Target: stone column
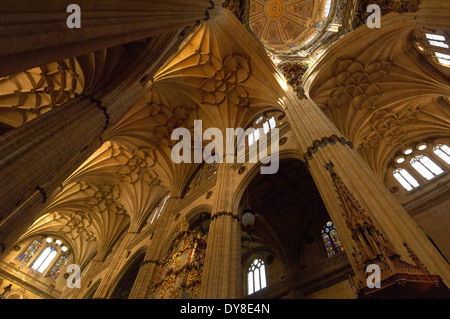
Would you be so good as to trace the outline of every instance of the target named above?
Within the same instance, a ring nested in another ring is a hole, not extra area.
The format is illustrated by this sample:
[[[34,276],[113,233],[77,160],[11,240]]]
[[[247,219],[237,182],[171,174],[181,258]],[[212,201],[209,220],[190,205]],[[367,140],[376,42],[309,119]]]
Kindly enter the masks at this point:
[[[111,287],[116,281],[116,279],[120,280],[118,277],[123,266],[122,263],[126,259],[127,249],[126,249],[129,244],[134,238],[136,234],[135,232],[127,232],[121,240],[118,248],[114,255],[105,275],[102,279],[100,284],[94,295],[93,299],[108,299],[112,292],[111,289],[115,287]]]
[[[414,221],[364,160],[359,155],[350,142],[345,139],[337,129],[312,100],[305,98],[299,101],[292,91],[287,90],[286,95],[287,116],[305,154],[304,157],[309,165],[310,172],[315,182],[330,216],[339,233],[349,260],[356,271],[361,266],[355,264],[355,259],[352,253],[358,254],[358,250],[344,215],[343,204],[338,198],[332,173],[337,173],[350,197],[354,197],[355,202],[359,202],[366,215],[383,235],[396,254],[400,255],[402,260],[412,264],[417,264],[417,258],[411,255],[412,251],[431,274],[440,275],[446,284],[450,284],[450,267],[430,242]],[[327,170],[326,165],[331,162],[334,166],[331,170]],[[360,279],[364,285],[366,279],[359,275]]]
[[[172,211],[180,201],[180,197],[175,197],[171,195],[166,204],[166,206],[160,218],[155,226],[155,230],[150,241],[148,250],[141,265],[130,295],[128,299],[147,299],[150,291],[150,288],[153,283],[154,275],[159,267],[159,262],[164,253],[163,248],[169,234],[170,228],[173,218]]]
[[[211,217],[211,222],[209,230],[206,250],[204,267],[199,298],[217,299],[234,298],[239,298],[241,294],[240,272],[241,266],[240,257],[241,234],[240,219],[237,212],[232,212],[232,202],[233,198],[232,187],[232,177],[233,171],[231,163],[222,163],[218,165],[217,175],[216,190],[217,194],[216,201]]]
[[[185,38],[186,34],[171,32],[158,36],[158,44],[147,49],[140,59],[140,63],[127,74],[122,74],[116,85],[109,87],[101,92],[84,92],[90,96],[81,96],[7,133],[0,136],[0,175],[3,181],[0,187],[0,255],[4,253],[36,219],[42,209],[56,193],[59,187],[67,177],[89,157],[108,138],[104,135],[107,129],[116,123],[145,93],[141,79],[145,77],[150,79],[166,59],[171,56]]]
[[[39,211],[47,204],[47,200],[68,175],[101,145],[99,138],[105,124],[105,116],[103,111],[93,102],[89,98],[78,97],[63,106],[0,137],[0,173],[2,180],[0,187],[0,239],[1,251],[9,248],[12,244],[35,220]],[[12,234],[19,232],[16,236]]]
[[[103,0],[51,0],[41,1],[15,0],[1,0],[0,5],[0,64],[0,77],[12,74],[41,65],[84,54],[108,47],[115,46],[150,37],[163,33],[182,29],[188,25],[192,25],[208,17],[208,10],[212,5],[209,0],[153,0],[149,1],[127,0],[123,1]],[[67,13],[67,7],[72,3],[80,6],[81,14],[81,28],[68,28],[67,21],[72,12]]]

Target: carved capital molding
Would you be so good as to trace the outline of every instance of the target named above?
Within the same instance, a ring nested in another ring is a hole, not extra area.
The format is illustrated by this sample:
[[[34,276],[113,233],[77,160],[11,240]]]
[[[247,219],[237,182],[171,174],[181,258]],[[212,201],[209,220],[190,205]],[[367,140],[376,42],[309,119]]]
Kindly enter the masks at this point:
[[[80,95],[84,98],[90,99],[96,108],[99,108],[102,112],[105,118],[105,123],[102,130],[104,131],[109,127],[110,121],[110,117],[105,106],[102,105],[102,101],[99,99],[92,96],[84,95],[86,94],[82,94]]]
[[[219,217],[224,216],[228,216],[239,221],[240,221],[240,217],[239,216],[234,214],[231,212],[216,212],[211,218],[211,222],[212,222]]]
[[[336,135],[332,135],[329,137],[323,137],[319,140],[315,140],[312,142],[312,146],[308,147],[306,153],[304,153],[303,157],[306,163],[313,158],[313,154],[317,152],[320,148],[323,148],[329,144],[333,145],[337,143],[338,143],[349,146],[352,150],[354,148],[353,143],[349,141],[345,138],[343,137],[339,137]]]
[[[302,62],[289,62],[280,62],[277,66],[285,77],[287,82],[293,89],[299,99],[305,99],[306,95],[304,90],[301,86],[301,82],[304,75],[309,68],[309,64]]]

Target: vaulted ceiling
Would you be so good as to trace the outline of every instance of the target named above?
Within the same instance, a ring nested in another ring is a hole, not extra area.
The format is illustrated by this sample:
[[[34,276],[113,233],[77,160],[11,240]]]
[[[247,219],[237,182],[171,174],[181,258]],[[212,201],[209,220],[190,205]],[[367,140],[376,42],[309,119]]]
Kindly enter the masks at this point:
[[[413,25],[398,25],[375,32],[369,29],[364,33],[357,31],[344,38],[328,52],[321,62],[316,65],[309,89],[309,95],[336,126],[354,145],[376,173],[383,179],[387,167],[395,153],[403,146],[410,142],[435,136],[446,136],[450,134],[449,98],[450,80],[438,67],[427,63],[412,45]],[[353,44],[357,38],[359,42],[357,46]]]
[[[178,51],[154,76],[143,83],[143,96],[120,121],[105,131],[103,145],[61,185],[61,190],[42,213],[42,217],[34,223],[21,239],[40,234],[53,234],[66,238],[80,264],[95,253],[100,259],[105,257],[115,240],[126,227],[135,231],[143,228],[154,204],[169,190],[179,195],[199,164],[174,164],[171,158],[171,133],[175,128],[184,127],[193,130],[194,120],[202,120],[203,130],[214,126],[219,129],[245,127],[261,112],[279,109],[280,88],[274,74],[267,65],[272,64],[264,48],[227,9],[218,8],[221,14],[199,26]],[[379,29],[370,35],[355,32],[338,41],[309,72],[308,93],[336,126],[355,146],[374,171],[382,177],[391,158],[400,145],[413,139],[449,134],[449,78],[433,68],[420,63],[411,53],[411,26]],[[112,81],[117,81],[114,70],[123,70],[136,54],[153,45],[150,39],[139,42],[49,64],[0,79],[0,131],[14,128],[60,105],[76,96],[104,88]],[[323,12],[324,1],[311,1],[319,6],[311,12]],[[305,8],[309,8],[308,1],[304,1]],[[304,24],[311,27],[312,20]]]
[[[80,265],[96,253],[99,260],[105,258],[116,238],[128,227],[129,231],[137,231],[143,228],[156,202],[169,190],[176,195],[180,193],[199,164],[175,164],[171,158],[171,148],[177,141],[171,141],[171,133],[175,128],[182,127],[193,130],[194,120],[201,120],[203,128],[216,127],[224,130],[228,127],[246,127],[261,111],[278,109],[278,95],[271,84],[271,75],[258,60],[265,52],[248,33],[245,39],[236,40],[233,28],[238,28],[240,33],[245,29],[228,10],[223,9],[224,15],[200,25],[180,49],[154,76],[143,83],[144,96],[114,125],[107,129],[104,135],[104,144],[61,185],[61,190],[44,210],[41,216],[20,239],[22,240],[38,234],[51,234],[66,239]],[[0,84],[6,105],[17,104],[16,101],[6,100],[17,88],[18,82],[12,79],[19,78],[30,87],[31,92],[26,92],[28,106],[36,106],[36,94],[31,87],[39,89],[44,97],[37,106],[42,108],[50,104],[55,107],[74,97],[75,93],[81,94],[103,85],[104,79],[111,76],[107,66],[124,67],[120,62],[127,51],[105,50],[25,72],[5,79]],[[47,87],[58,85],[64,89],[60,99],[53,98]],[[52,78],[44,74],[38,74],[43,70],[52,69]],[[36,80],[31,81],[29,74],[35,74]],[[9,122],[17,127],[23,122]],[[255,54],[255,45],[261,54]],[[246,46],[250,40],[253,46]]]

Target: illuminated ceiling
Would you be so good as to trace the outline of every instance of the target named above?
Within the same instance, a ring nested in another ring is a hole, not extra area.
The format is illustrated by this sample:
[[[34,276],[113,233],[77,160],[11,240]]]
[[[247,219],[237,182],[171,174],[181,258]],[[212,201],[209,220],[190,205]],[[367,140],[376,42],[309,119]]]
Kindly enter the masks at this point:
[[[285,54],[304,46],[311,41],[311,39],[318,35],[319,31],[327,22],[327,18],[330,11],[330,6],[331,2],[326,0],[252,0],[250,6],[250,18],[249,22],[251,29],[256,36],[267,49],[272,52]]]

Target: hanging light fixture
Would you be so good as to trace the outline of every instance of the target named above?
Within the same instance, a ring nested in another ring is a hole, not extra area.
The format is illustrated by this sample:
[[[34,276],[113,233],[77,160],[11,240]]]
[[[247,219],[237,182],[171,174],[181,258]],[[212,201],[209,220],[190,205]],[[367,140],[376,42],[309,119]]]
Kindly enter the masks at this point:
[[[247,202],[242,213],[242,223],[245,227],[250,228],[252,228],[254,225],[255,221],[255,217],[254,212],[250,206],[249,204],[248,195],[248,187],[247,190]]]
[[[250,209],[249,209],[243,214],[242,218],[242,222],[244,226],[249,228],[253,227],[255,221],[255,217],[252,210]]]

